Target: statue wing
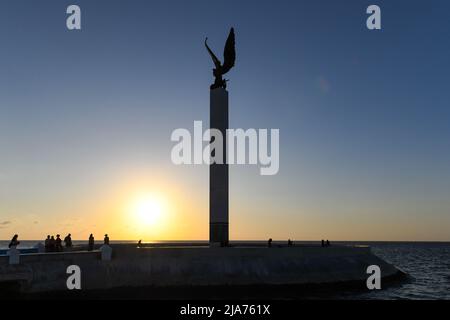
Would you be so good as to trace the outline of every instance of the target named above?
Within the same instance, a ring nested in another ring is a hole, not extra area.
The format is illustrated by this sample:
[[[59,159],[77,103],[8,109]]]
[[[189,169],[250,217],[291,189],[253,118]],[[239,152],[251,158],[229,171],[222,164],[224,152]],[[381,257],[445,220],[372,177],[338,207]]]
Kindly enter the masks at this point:
[[[234,28],[231,28],[228,38],[225,45],[224,52],[224,62],[222,70],[223,75],[224,74],[231,70],[234,67],[235,63],[236,56],[235,47],[235,39]]]
[[[208,38],[206,38],[205,41],[205,45],[215,65],[216,69],[220,70],[222,66],[220,61],[212,51],[209,47],[207,43]]]

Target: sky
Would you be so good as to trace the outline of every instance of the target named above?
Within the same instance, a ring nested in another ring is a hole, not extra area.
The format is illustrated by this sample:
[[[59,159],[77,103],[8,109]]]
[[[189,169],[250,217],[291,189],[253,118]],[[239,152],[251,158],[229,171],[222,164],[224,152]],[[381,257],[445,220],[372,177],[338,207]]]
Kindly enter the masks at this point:
[[[209,86],[212,82],[212,63],[202,43],[207,35],[211,47],[220,57],[230,27],[235,27],[237,59],[235,68],[227,75],[230,100],[230,128],[275,128],[280,130],[280,170],[276,176],[260,176],[258,166],[230,166],[230,239],[235,240],[261,239],[332,240],[450,241],[450,83],[449,2],[443,0],[423,1],[341,0],[276,1],[136,0],[121,1],[45,0],[0,0],[0,239],[9,239],[17,232],[21,239],[42,239],[48,234],[72,234],[73,239],[86,239],[92,231],[99,239],[106,232],[111,239],[178,240],[209,239],[208,165],[176,166],[171,161],[171,132],[178,128],[192,129],[195,119],[209,123]],[[79,5],[82,13],[82,30],[69,31],[66,27],[66,8],[73,3]],[[373,3],[381,7],[382,30],[368,30],[366,8]],[[158,215],[148,220],[138,213],[146,206],[158,207]]]

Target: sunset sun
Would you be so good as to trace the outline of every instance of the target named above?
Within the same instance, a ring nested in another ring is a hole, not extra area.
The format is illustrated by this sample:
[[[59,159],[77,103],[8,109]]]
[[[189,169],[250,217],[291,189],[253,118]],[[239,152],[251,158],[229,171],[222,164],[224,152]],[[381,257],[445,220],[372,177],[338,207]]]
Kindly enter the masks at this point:
[[[163,200],[159,197],[151,194],[142,196],[136,199],[132,207],[132,213],[138,224],[148,226],[152,226],[156,225],[160,223],[164,212],[164,204]]]

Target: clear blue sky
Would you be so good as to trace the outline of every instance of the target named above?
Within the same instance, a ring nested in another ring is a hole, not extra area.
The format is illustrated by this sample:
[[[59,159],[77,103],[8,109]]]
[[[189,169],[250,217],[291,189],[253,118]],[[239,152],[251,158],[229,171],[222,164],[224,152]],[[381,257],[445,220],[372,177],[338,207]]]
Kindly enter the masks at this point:
[[[236,29],[237,63],[229,75],[230,107],[230,126],[234,128],[280,128],[280,173],[274,177],[261,177],[257,167],[231,167],[231,237],[240,239],[275,238],[363,240],[450,240],[450,82],[447,77],[450,70],[450,3],[446,1],[365,1],[361,0],[323,1],[83,1],[43,0],[37,1],[1,0],[0,10],[0,239],[17,232],[24,238],[38,238],[42,234],[72,232],[76,238],[84,238],[90,230],[108,230],[125,238],[136,232],[133,225],[110,224],[111,197],[144,187],[164,193],[170,203],[175,203],[170,227],[144,235],[150,238],[205,239],[208,234],[208,170],[207,166],[177,167],[170,162],[171,133],[174,128],[192,128],[194,120],[209,120],[209,89],[212,64],[202,44],[206,35],[217,54],[221,52],[230,27]],[[66,7],[76,3],[82,8],[82,31],[68,31],[65,26]],[[366,27],[366,7],[375,3],[382,8],[382,31],[369,31]]]

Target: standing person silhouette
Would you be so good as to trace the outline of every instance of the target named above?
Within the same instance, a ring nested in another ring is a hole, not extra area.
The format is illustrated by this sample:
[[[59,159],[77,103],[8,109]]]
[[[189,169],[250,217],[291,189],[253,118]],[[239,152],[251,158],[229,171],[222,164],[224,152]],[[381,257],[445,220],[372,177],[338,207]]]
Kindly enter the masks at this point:
[[[47,238],[45,240],[45,251],[48,252],[50,251],[50,235],[47,235]]]
[[[71,234],[69,233],[64,239],[65,244],[66,248],[70,248],[72,247],[72,243]]]
[[[105,234],[104,241],[104,245],[109,245],[109,239],[108,234]]]
[[[51,236],[50,240],[49,241],[49,252],[54,252],[55,250],[56,242],[54,236]]]
[[[20,243],[20,241],[18,241],[18,236],[19,235],[15,234],[12,239],[11,242],[10,242],[8,247],[10,248],[14,247],[14,248],[18,246]]]
[[[88,244],[88,251],[93,251],[94,247],[94,238],[93,234],[90,234]]]
[[[62,241],[59,234],[57,234],[55,242],[55,246],[56,252],[61,252],[62,250]]]

